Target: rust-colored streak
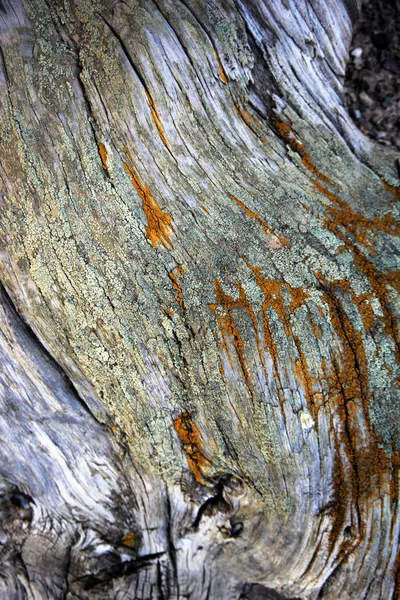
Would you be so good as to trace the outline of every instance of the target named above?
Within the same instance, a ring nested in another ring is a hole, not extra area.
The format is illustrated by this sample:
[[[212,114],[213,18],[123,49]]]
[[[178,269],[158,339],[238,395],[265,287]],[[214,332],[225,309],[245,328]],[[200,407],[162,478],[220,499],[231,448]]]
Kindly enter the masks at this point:
[[[277,238],[282,246],[289,246],[288,242],[281,236],[276,236],[273,230],[258,214],[250,210],[243,202],[232,195],[230,195],[231,200],[232,200],[245,211],[246,215],[250,218],[256,221],[261,225],[264,232],[267,236]]]
[[[183,294],[181,286],[180,286],[178,278],[183,275],[184,271],[183,267],[180,265],[172,269],[169,273],[169,278],[171,279],[173,286],[177,292],[177,296],[176,300],[183,310],[185,307],[183,300]]]
[[[400,270],[391,270],[384,274],[384,277],[387,282],[387,284],[394,288],[400,295]]]
[[[382,217],[368,218],[353,210],[346,202],[323,186],[319,181],[312,180],[313,185],[333,203],[333,206],[328,206],[327,210],[331,217],[325,220],[326,227],[337,234],[340,227],[351,233],[359,244],[367,247],[373,252],[372,242],[374,233],[380,231],[390,235],[400,235],[400,224],[394,219],[393,215],[389,213]]]
[[[279,359],[277,346],[273,337],[268,315],[268,308],[274,309],[279,319],[283,325],[285,333],[288,338],[292,335],[290,316],[296,309],[305,304],[308,294],[300,288],[293,288],[288,284],[281,281],[270,280],[265,278],[261,275],[261,268],[248,264],[249,269],[253,272],[257,284],[263,294],[264,298],[262,306],[262,311],[264,331],[264,342],[270,353],[273,364],[276,382],[280,383]],[[311,380],[306,367],[306,362],[304,356],[300,354],[301,362],[296,366],[301,368],[300,381],[308,398],[309,395]],[[284,287],[291,297],[290,306],[286,309],[282,293]],[[279,400],[283,407],[283,397],[281,393],[281,387],[277,386]],[[310,410],[312,410],[313,403],[310,395]]]
[[[369,420],[369,404],[368,375],[367,362],[362,337],[347,315],[331,286],[324,295],[324,301],[328,306],[331,324],[340,343],[340,364],[334,359],[332,363],[333,372],[325,372],[325,379],[328,384],[329,394],[329,404],[332,411],[338,415],[344,429],[337,431],[337,458],[334,471],[334,479],[336,499],[332,516],[333,522],[330,538],[332,545],[337,538],[344,524],[344,517],[350,502],[356,508],[358,516],[358,544],[366,534],[364,521],[361,512],[365,501],[378,498],[385,488],[389,491],[390,462],[378,441]],[[346,549],[346,543],[340,548],[343,553]]]
[[[122,540],[121,541],[122,545],[123,545],[129,548],[133,548],[135,545],[136,541],[136,537],[134,532],[132,531],[123,536]]]
[[[272,121],[272,125],[280,137],[289,145],[291,149],[299,155],[304,166],[322,181],[326,184],[332,184],[331,180],[315,167],[313,163],[310,155],[294,130],[286,123],[275,117]]]
[[[204,469],[213,465],[206,457],[204,453],[204,444],[198,427],[193,421],[191,416],[188,412],[184,412],[176,417],[173,422],[175,430],[181,442],[186,454],[189,466],[198,483],[205,484],[203,469]]]
[[[244,379],[251,395],[253,395],[253,387],[249,370],[246,362],[244,344],[238,328],[233,318],[231,311],[236,308],[243,308],[250,315],[255,332],[257,345],[261,359],[263,361],[260,342],[258,335],[256,317],[253,309],[245,294],[244,289],[239,284],[239,298],[236,300],[224,292],[219,280],[215,280],[215,288],[216,304],[211,304],[210,307],[214,312],[218,306],[223,308],[223,314],[217,314],[217,322],[222,335],[223,345],[226,352],[232,368],[233,364],[230,357],[227,340],[231,340],[235,349],[240,366],[242,370]]]
[[[228,78],[221,61],[218,53],[216,49],[215,50],[215,54],[218,66],[219,71],[219,75],[220,79],[225,85],[228,84]]]
[[[263,144],[266,144],[266,140],[261,134],[260,130],[260,126],[254,117],[250,113],[249,111],[242,109],[235,105],[234,104],[234,109],[247,126],[258,138]]]
[[[386,192],[390,193],[393,196],[394,200],[400,200],[400,186],[396,186],[388,184],[383,178],[382,180],[383,186]]]
[[[331,204],[326,207],[329,216],[325,219],[325,226],[340,239],[353,256],[355,268],[363,274],[370,285],[371,291],[357,296],[348,281],[339,281],[328,284],[321,280],[326,292],[323,299],[329,310],[330,320],[336,338],[340,343],[340,355],[333,358],[329,368],[325,360],[321,362],[323,378],[328,387],[327,399],[332,414],[336,448],[333,478],[335,501],[330,504],[332,523],[329,539],[331,552],[337,540],[342,539],[338,552],[341,558],[361,543],[367,535],[364,512],[367,507],[384,493],[389,493],[394,502],[398,501],[398,468],[400,464],[400,457],[394,454],[388,458],[370,421],[369,412],[370,397],[367,362],[362,335],[353,324],[342,305],[337,290],[350,294],[353,302],[357,308],[366,333],[374,327],[378,318],[375,314],[370,303],[372,297],[378,298],[382,311],[384,332],[392,337],[395,343],[397,359],[400,363],[399,337],[398,324],[390,309],[387,286],[391,285],[396,289],[400,289],[400,278],[398,272],[381,273],[365,254],[363,247],[373,255],[376,232],[383,232],[389,235],[400,235],[400,225],[390,213],[369,219],[353,209],[337,195],[324,186],[334,184],[314,166],[308,153],[289,125],[275,119],[274,125],[277,132],[301,158],[304,166],[315,176],[310,179],[315,188],[329,199]],[[297,374],[310,400],[314,381],[309,372],[298,340],[297,342],[300,359],[296,365]],[[352,519],[352,536],[343,539],[342,533],[350,513],[356,517]],[[383,181],[384,188],[397,200],[400,196],[400,189]],[[274,307],[281,319],[283,306],[274,292]],[[317,408],[310,403],[310,413]]]
[[[102,164],[104,170],[107,170],[107,164],[108,158],[107,151],[105,145],[101,142],[99,142],[98,145],[99,153],[101,158]]]
[[[375,318],[374,313],[372,307],[370,303],[370,299],[373,295],[371,292],[362,294],[358,296],[352,292],[352,296],[355,304],[357,305],[365,330],[368,331],[374,326],[375,322]]]
[[[131,164],[123,162],[124,167],[131,179],[132,183],[137,191],[142,201],[144,210],[147,218],[148,225],[146,229],[146,237],[150,242],[154,248],[161,243],[165,248],[169,248],[173,245],[170,240],[170,236],[172,232],[171,222],[173,218],[167,213],[163,212],[157,203],[148,187],[141,182],[133,165],[133,160],[129,152],[128,154]]]
[[[152,119],[157,129],[161,139],[166,148],[172,153],[172,149],[164,130],[159,112],[154,100],[153,99],[150,94],[146,90],[146,96],[150,107],[150,111]]]
[[[294,340],[299,356],[299,360],[296,360],[295,367],[297,376],[303,388],[307,402],[307,406],[314,421],[316,429],[318,430],[318,412],[319,406],[316,405],[314,398],[314,388],[316,383],[315,378],[311,375],[305,355],[301,347],[300,341],[294,336]]]
[[[284,327],[287,337],[291,336],[290,316],[296,309],[305,304],[306,299],[309,297],[309,294],[301,288],[294,288],[285,282],[267,279],[261,275],[261,268],[248,265],[255,277],[258,286],[263,293],[265,299],[266,305],[274,309]],[[291,298],[289,310],[285,308],[284,300],[282,294],[282,289],[286,289]]]
[[[367,245],[366,234],[378,230],[391,235],[400,235],[400,227],[391,214],[370,219],[353,210],[346,202],[328,190],[317,181],[312,181],[317,189],[331,200],[334,205],[327,207],[330,216],[325,219],[325,226],[338,237],[353,255],[356,268],[366,277],[375,295],[379,300],[384,316],[384,332],[391,336],[395,343],[397,359],[400,365],[400,344],[398,324],[390,309],[387,294],[387,286],[397,282],[392,273],[385,274],[379,272],[377,268],[355,243]],[[368,304],[360,310],[361,317],[365,320]],[[354,241],[350,240],[349,232],[354,236]],[[370,317],[366,316],[370,323]]]

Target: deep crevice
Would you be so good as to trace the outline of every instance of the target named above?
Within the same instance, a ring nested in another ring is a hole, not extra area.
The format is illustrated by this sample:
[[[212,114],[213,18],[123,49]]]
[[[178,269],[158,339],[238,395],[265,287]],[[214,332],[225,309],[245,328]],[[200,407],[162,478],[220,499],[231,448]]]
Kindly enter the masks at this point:
[[[90,416],[93,417],[98,424],[103,427],[108,425],[108,414],[106,423],[99,420],[79,393],[72,380],[65,370],[55,359],[36,333],[31,325],[25,321],[12,299],[3,282],[0,279],[0,299],[3,299],[5,305],[10,312],[13,313],[13,317],[19,321],[22,331],[30,340],[34,345],[38,346],[40,351],[46,359],[60,374],[62,376],[67,387],[73,394],[79,403]]]

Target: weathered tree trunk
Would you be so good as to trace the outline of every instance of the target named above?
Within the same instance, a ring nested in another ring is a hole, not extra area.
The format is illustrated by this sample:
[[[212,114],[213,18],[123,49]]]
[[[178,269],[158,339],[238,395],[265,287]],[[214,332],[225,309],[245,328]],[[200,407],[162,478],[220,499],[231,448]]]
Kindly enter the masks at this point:
[[[344,106],[342,84],[357,0],[1,0],[0,5],[1,168],[0,173],[0,475],[0,597],[8,599],[280,599],[394,599],[400,597],[399,492],[400,355],[398,321],[400,296],[398,182],[393,151],[372,145],[353,125]]]

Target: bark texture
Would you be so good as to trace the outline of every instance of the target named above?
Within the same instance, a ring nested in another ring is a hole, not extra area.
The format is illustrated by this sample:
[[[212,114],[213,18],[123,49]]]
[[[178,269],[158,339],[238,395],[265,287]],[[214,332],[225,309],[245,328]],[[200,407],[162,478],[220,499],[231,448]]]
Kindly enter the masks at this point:
[[[395,599],[399,597],[400,350],[398,325],[400,284],[398,202],[400,194],[394,153],[367,141],[351,122],[344,105],[342,85],[352,26],[361,2],[352,0],[0,0],[0,282],[0,489],[0,597],[14,599],[303,599]]]

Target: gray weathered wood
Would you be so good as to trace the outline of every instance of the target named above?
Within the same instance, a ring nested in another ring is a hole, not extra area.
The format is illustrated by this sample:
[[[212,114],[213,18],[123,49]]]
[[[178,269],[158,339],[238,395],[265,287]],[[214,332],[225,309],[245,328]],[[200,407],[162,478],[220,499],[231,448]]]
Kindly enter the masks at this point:
[[[4,0],[0,1],[0,356],[0,513],[0,598],[151,599],[396,599],[399,593],[399,283],[399,186],[395,152],[366,140],[347,115],[342,86],[352,28],[360,0]]]

